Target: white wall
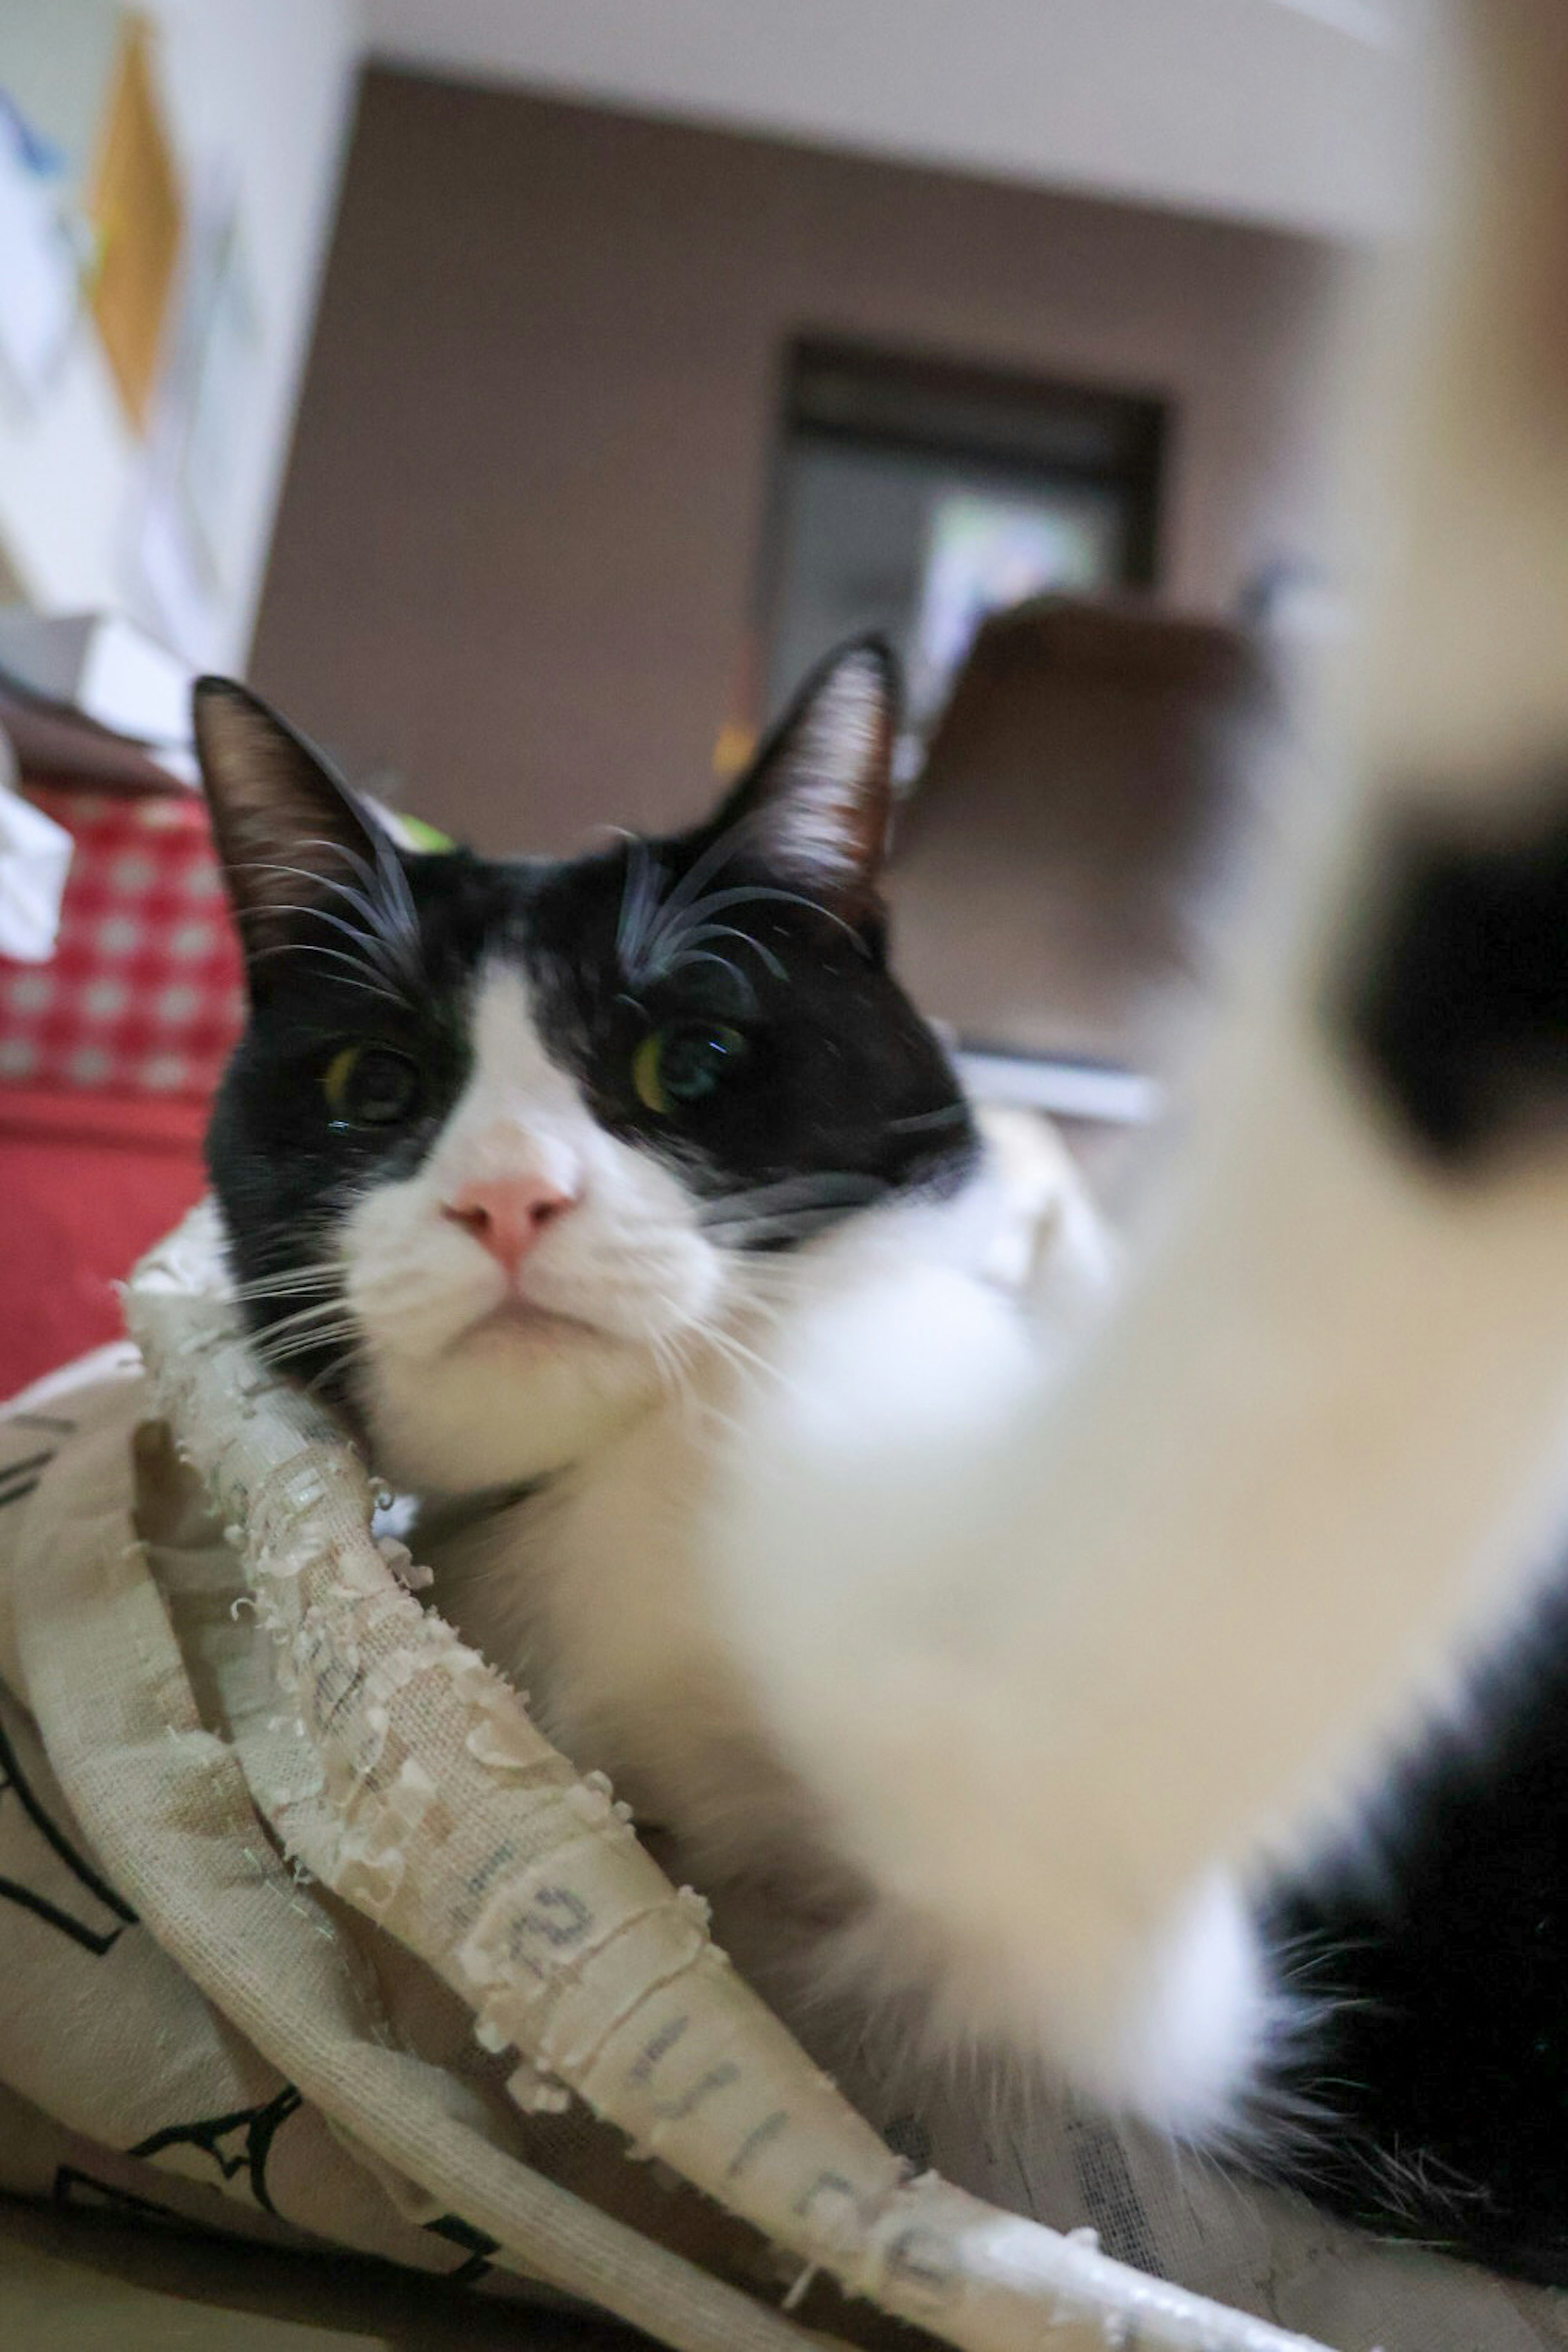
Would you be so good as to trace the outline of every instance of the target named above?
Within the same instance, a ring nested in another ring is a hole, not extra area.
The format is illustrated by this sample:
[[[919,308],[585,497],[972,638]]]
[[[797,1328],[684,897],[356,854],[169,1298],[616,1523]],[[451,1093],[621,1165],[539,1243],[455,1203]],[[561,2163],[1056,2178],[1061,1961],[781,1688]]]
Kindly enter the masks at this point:
[[[1410,188],[1410,42],[1428,0],[365,0],[365,28],[374,52],[431,70],[505,79],[630,109],[752,128],[968,170],[1346,237],[1375,236],[1405,214]]]
[[[354,0],[142,0],[158,32],[156,72],[169,131],[187,187],[218,157],[233,170],[260,328],[246,438],[226,516],[228,544],[220,551],[223,585],[199,631],[204,640],[178,647],[199,665],[239,669],[248,646],[339,178],[358,50]],[[46,608],[138,607],[139,598],[130,549],[145,448],[126,420],[90,321],[82,320],[55,383],[31,408],[0,384],[0,543],[31,600]],[[7,42],[19,43],[9,62],[25,91],[21,38],[33,49],[61,33],[72,0],[37,5],[0,8],[0,86],[7,81]]]
[[[240,667],[250,635],[320,267],[328,237],[362,30],[373,52],[439,72],[498,77],[643,111],[729,123],[968,170],[1340,236],[1373,236],[1399,218],[1408,202],[1412,70],[1401,37],[1427,0],[142,0],[161,33],[160,75],[170,128],[188,177],[216,152],[236,167],[264,331],[252,423],[229,510],[225,590],[188,654],[216,667]],[[33,600],[57,608],[138,603],[127,551],[143,451],[124,418],[91,327],[84,322],[47,403],[27,415],[0,388],[0,547]],[[74,18],[101,43],[111,0],[0,0],[0,85],[11,58],[64,54]]]

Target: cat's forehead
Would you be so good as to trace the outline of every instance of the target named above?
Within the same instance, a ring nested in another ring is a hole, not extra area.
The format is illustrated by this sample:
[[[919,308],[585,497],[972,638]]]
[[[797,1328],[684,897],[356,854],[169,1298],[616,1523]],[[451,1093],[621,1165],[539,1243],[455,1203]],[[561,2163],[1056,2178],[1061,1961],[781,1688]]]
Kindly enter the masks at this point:
[[[744,969],[743,993],[753,998],[800,986],[808,970],[825,979],[843,960],[858,965],[864,957],[849,929],[722,836],[696,835],[648,837],[626,835],[590,853],[565,859],[484,860],[466,852],[417,858],[409,868],[427,962],[445,978],[479,970],[499,956],[574,975],[580,985],[665,992],[673,982],[711,995],[724,973]]]
[[[537,945],[570,942],[584,955],[614,931],[618,897],[623,886],[626,854],[619,849],[574,859],[521,858],[489,861],[464,851],[415,857],[407,867],[426,952],[478,967],[498,954],[518,953]]]

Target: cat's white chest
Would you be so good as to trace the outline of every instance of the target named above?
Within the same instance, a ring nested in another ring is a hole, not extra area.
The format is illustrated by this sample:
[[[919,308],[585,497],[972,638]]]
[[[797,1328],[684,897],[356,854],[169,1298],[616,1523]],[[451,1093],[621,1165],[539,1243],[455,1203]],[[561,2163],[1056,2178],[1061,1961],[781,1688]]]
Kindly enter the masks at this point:
[[[568,1479],[551,1507],[536,1560],[552,1729],[578,1760],[608,1769],[640,1811],[665,1811],[673,1797],[660,1767],[689,1759],[708,1738],[718,1697],[731,1675],[715,1634],[704,1563],[705,1510],[711,1464],[709,1440],[689,1404],[671,1403],[651,1413],[580,1478]]]
[[[1014,1306],[989,1284],[947,1264],[876,1257],[857,1265],[847,1256],[795,1296],[785,1321],[750,1332],[755,1360],[716,1360],[697,1372],[689,1393],[659,1408],[534,1509],[516,1570],[531,1588],[532,1647],[551,1729],[578,1761],[607,1769],[637,1808],[700,1834],[747,1784],[752,1804],[782,1805],[787,1778],[768,1701],[769,1653],[790,1613],[790,1592],[816,1573],[814,1527],[792,1496],[844,1495],[844,1508],[868,1511],[862,1618],[868,1636],[897,1598],[900,1564],[869,1538],[878,1493],[940,1484],[941,1463],[994,1426],[1031,1380],[1037,1354]],[[847,1620],[862,1614],[846,1592]]]
[[[941,1242],[954,1223],[860,1224],[790,1271],[788,1294],[744,1326],[744,1357],[716,1350],[671,1397],[541,1495],[495,1519],[437,1565],[441,1601],[469,1637],[531,1692],[540,1721],[581,1769],[603,1769],[645,1824],[673,1832],[690,1873],[710,1892],[761,1898],[774,1943],[793,1918],[815,1987],[844,1997],[854,2015],[900,2011],[912,2047],[929,2053],[976,2039],[1064,2059],[1088,2086],[1178,2123],[1221,2112],[1259,2039],[1264,2009],[1251,1931],[1231,1889],[1202,1886],[1180,1916],[1149,1919],[1129,1964],[1110,1980],[1093,1854],[1079,1852],[1067,1808],[1057,1870],[1019,1891],[1006,1829],[983,1847],[985,1821],[954,1807],[950,1694],[900,1661],[963,1662],[975,1596],[943,1566],[986,1536],[970,1519],[1018,1409],[1037,1397],[1079,1320],[1055,1291],[1041,1320]],[[929,1858],[955,1835],[971,1875],[963,1900],[932,1894]],[[890,1770],[916,1833],[887,1835],[879,1776]],[[1045,1653],[1034,1660],[1041,1713],[1062,1701]],[[993,1926],[1022,1903],[1029,1919],[1010,1940]]]

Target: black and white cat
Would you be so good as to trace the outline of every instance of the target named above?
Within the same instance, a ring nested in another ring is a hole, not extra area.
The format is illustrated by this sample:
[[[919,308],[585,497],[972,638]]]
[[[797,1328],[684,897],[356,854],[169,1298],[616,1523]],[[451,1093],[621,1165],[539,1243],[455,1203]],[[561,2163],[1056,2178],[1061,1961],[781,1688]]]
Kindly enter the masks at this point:
[[[1258,1895],[1234,1874],[1229,1837],[1206,1829],[1216,1766],[1270,1801],[1305,1734],[1238,1716],[1216,1748],[1161,1719],[1159,1772],[1095,1732],[1121,1653],[1157,1639],[1203,1654],[1227,1624],[1226,1564],[1201,1601],[1085,1582],[1070,1643],[1032,1644],[1021,1609],[1014,1677],[996,1678],[997,1601],[929,1568],[993,1541],[966,1514],[993,1459],[1002,1513],[1018,1461],[1006,1438],[1104,1288],[1107,1254],[1071,1188],[1032,1315],[992,1278],[1007,1209],[950,1062],[889,974],[877,881],[888,825],[894,685],[885,654],[858,643],[816,676],[710,823],[550,865],[401,852],[300,740],[242,688],[209,680],[197,690],[197,744],[249,965],[252,1013],[215,1110],[208,1156],[239,1289],[264,1351],[336,1399],[388,1478],[433,1500],[439,1605],[530,1693],[541,1719],[581,1766],[605,1769],[644,1820],[672,1831],[707,1885],[763,1906],[817,1991],[898,2022],[921,2054],[992,2042],[1190,2139],[1226,2144],[1256,2115],[1315,2107],[1330,2124],[1301,2163],[1352,2210],[1568,2279],[1568,2163],[1556,2131],[1568,2047],[1568,1712],[1555,1678],[1491,1706],[1502,1762],[1458,1735],[1411,1769],[1382,1843],[1388,1875]],[[1304,1728],[1325,1749],[1359,1734],[1373,1704],[1358,1679],[1302,1662]],[[970,1760],[1027,1753],[1006,1805],[973,1805]],[[1504,2161],[1489,2120],[1500,2099],[1534,2169]],[[1134,1401],[1131,1441],[1158,1449],[1157,1409]],[[1489,2038],[1478,2044],[1470,2013],[1482,1973]],[[1467,1855],[1491,1853],[1479,1904]]]

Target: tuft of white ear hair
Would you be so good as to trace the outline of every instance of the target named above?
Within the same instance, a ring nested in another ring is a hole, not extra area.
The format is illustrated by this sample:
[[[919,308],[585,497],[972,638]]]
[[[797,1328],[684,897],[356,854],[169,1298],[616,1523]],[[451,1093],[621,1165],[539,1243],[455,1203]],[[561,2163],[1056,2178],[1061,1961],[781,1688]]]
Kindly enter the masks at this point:
[[[756,846],[769,866],[793,877],[828,905],[864,913],[873,902],[889,826],[891,799],[891,754],[898,694],[891,656],[879,642],[867,638],[846,647],[811,679],[764,749],[737,799],[754,824]]]

